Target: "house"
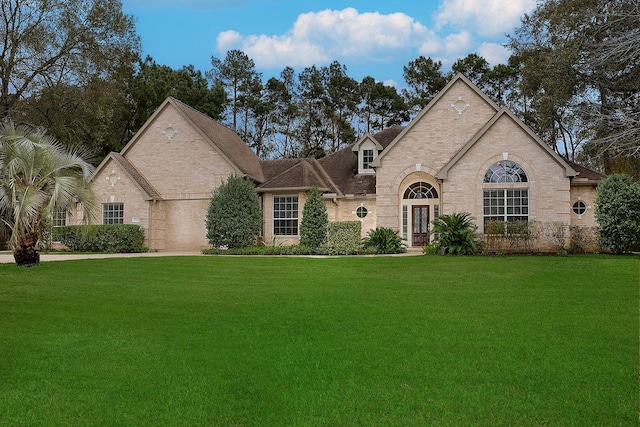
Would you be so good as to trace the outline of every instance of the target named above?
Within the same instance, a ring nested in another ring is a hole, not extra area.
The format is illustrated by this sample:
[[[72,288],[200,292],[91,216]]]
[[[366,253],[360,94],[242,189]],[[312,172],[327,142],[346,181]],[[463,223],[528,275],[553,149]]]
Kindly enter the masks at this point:
[[[374,134],[366,134],[354,144],[320,159],[286,159],[261,161],[234,132],[177,100],[168,97],[120,153],[110,153],[95,171],[93,178],[95,190],[102,207],[100,222],[140,224],[146,231],[146,243],[151,250],[196,250],[208,247],[204,219],[212,192],[231,174],[246,176],[254,182],[263,205],[263,241],[290,244],[299,242],[299,228],[306,190],[317,185],[325,199],[330,221],[360,220],[363,234],[374,227],[388,227],[398,231],[411,248],[428,244],[430,221],[444,213],[469,212],[474,216],[481,232],[489,220],[559,222],[569,225],[596,226],[593,209],[597,185],[602,175],[565,160],[552,150],[508,109],[499,107],[465,77],[459,73],[407,126],[395,126]]]

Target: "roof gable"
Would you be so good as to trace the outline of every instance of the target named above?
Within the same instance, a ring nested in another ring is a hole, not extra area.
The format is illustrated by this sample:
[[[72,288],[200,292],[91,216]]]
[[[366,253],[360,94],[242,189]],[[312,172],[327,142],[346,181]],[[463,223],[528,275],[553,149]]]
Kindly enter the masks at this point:
[[[472,139],[467,142],[449,162],[436,174],[436,178],[441,179],[447,179],[449,170],[480,140],[497,121],[506,116],[510,119],[521,129],[542,149],[557,163],[564,168],[566,178],[576,176],[576,171],[560,156],[556,153],[546,144],[527,126],[519,119],[508,108],[504,107],[494,115],[494,117],[481,128]]]
[[[136,168],[125,157],[118,153],[110,152],[95,170],[90,179],[93,180],[99,175],[109,162],[113,161],[115,163],[120,167],[135,184],[143,194],[145,200],[163,200],[160,194]]]
[[[410,132],[423,117],[428,114],[431,109],[454,87],[459,83],[462,83],[469,87],[474,93],[495,111],[499,111],[499,108],[494,102],[466,77],[462,73],[458,73],[420,112],[388,145],[384,151],[379,156],[373,160],[372,165],[373,167],[377,167],[381,166],[381,161],[408,132]]]
[[[352,146],[352,151],[356,152],[360,150],[360,148],[364,143],[368,141],[372,142],[375,146],[378,151],[383,150],[384,147],[380,144],[374,136],[367,132],[355,143]]]
[[[264,182],[264,177],[258,156],[244,142],[234,131],[191,107],[172,97],[167,97],[129,142],[120,153],[125,156],[128,150],[134,145],[147,129],[170,104],[201,136],[207,142],[241,175],[245,175],[258,182]]]
[[[305,190],[314,186],[318,187],[321,192],[338,192],[338,189],[316,159],[308,158],[301,159],[291,159],[264,161],[263,164],[273,175],[264,183],[258,186],[258,191],[271,190],[277,190],[281,191],[292,190]]]

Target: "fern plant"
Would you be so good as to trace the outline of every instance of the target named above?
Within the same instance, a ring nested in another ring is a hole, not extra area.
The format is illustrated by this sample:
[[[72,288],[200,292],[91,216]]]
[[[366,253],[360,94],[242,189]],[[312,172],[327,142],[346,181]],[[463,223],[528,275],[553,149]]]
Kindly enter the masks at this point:
[[[398,231],[393,230],[385,227],[377,227],[379,228],[369,230],[368,235],[363,240],[363,245],[365,249],[375,249],[378,254],[391,254],[406,252],[406,246],[402,238],[398,235]]]
[[[435,243],[438,254],[470,255],[474,254],[482,248],[483,242],[477,232],[477,228],[470,213],[466,212],[442,215],[431,222],[433,226],[431,233],[437,236]]]

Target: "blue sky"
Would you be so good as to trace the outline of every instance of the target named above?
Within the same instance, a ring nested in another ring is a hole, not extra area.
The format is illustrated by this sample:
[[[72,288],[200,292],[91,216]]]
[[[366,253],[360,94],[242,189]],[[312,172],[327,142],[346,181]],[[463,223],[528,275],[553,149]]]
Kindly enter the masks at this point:
[[[283,0],[122,0],[124,12],[135,17],[144,55],[150,55],[156,62],[176,69],[186,65],[193,65],[202,72],[209,70],[212,55],[224,60],[227,50],[242,50],[255,61],[257,70],[266,77],[277,76],[288,65],[298,73],[310,65],[325,66],[336,60],[347,67],[347,75],[359,81],[367,75],[396,87],[403,87],[402,69],[411,61],[421,55],[443,61],[443,71],[448,72],[453,61],[470,53],[482,55],[492,65],[506,62],[510,53],[502,46],[507,40],[506,35],[519,25],[521,17],[535,8],[536,0],[410,0],[384,1],[361,0],[341,1]]]

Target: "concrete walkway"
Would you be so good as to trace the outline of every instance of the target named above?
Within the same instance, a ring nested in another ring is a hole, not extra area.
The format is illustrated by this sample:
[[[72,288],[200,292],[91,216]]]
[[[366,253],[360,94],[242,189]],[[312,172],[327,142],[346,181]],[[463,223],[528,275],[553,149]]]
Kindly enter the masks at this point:
[[[202,252],[148,252],[146,253],[128,253],[106,254],[79,254],[69,253],[41,254],[41,262],[74,260],[81,259],[92,259],[115,258],[148,257],[182,256],[203,256]],[[14,263],[15,261],[11,252],[7,251],[0,251],[0,263]]]
[[[47,254],[41,253],[41,262],[56,261],[62,261],[84,259],[126,258],[143,257],[156,257],[179,256],[207,256],[198,251],[192,251],[188,252],[158,252],[136,253],[97,254],[56,253],[54,254]],[[423,255],[422,248],[409,248],[406,253],[386,255],[362,255],[371,257],[382,256],[416,256]],[[0,251],[0,263],[14,263],[15,261],[10,251]],[[300,257],[332,258],[337,256],[315,255],[300,255]]]

